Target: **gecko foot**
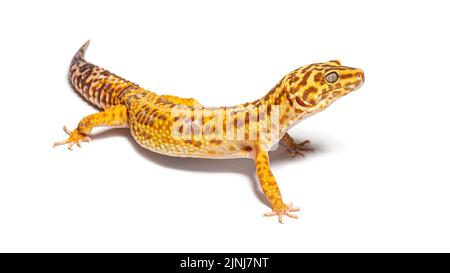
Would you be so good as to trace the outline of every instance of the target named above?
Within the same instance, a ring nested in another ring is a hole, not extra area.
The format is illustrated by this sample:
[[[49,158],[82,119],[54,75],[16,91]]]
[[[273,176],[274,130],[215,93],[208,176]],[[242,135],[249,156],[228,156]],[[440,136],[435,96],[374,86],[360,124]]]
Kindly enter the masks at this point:
[[[299,155],[303,157],[305,156],[304,152],[313,152],[314,150],[315,149],[309,146],[310,143],[312,143],[308,140],[303,141],[299,143],[297,143],[293,140],[285,145],[283,145],[286,149],[291,155],[292,157],[296,157],[294,156]]]
[[[73,146],[76,145],[81,148],[81,142],[90,142],[91,140],[89,137],[81,133],[76,129],[72,132],[65,126],[64,125],[63,129],[69,137],[67,140],[55,142],[52,147],[68,144],[68,148],[69,150],[73,150]]]
[[[298,218],[298,216],[291,212],[295,212],[300,211],[300,208],[296,207],[294,207],[292,203],[290,203],[286,205],[281,209],[275,210],[275,208],[272,212],[266,213],[264,213],[264,216],[268,217],[271,216],[278,216],[278,219],[281,224],[283,224],[282,217],[284,215],[285,215],[292,218]]]

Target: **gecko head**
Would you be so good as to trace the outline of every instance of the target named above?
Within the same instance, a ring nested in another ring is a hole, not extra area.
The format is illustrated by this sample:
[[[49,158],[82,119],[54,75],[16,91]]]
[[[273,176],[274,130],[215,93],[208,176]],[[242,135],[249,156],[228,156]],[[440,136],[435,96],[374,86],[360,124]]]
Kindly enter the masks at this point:
[[[333,102],[339,98],[349,93],[358,89],[364,82],[364,73],[361,69],[353,68],[341,65],[341,62],[337,60],[327,62],[314,64],[300,68],[290,73],[285,79],[290,91],[291,97],[295,102],[296,108],[300,108],[304,111],[309,113],[323,110]]]

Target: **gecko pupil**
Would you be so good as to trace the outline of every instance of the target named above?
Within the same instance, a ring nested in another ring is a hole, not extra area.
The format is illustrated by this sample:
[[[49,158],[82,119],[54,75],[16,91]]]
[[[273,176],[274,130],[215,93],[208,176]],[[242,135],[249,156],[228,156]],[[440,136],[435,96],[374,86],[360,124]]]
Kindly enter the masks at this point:
[[[325,76],[326,81],[329,83],[335,83],[338,79],[338,74],[335,72],[331,72]]]

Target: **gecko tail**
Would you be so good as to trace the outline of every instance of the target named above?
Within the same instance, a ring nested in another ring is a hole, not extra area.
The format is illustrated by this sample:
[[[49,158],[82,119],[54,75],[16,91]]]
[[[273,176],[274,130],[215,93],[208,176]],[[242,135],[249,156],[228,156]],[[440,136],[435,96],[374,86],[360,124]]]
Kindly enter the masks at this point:
[[[140,88],[139,86],[120,77],[114,74],[85,60],[84,55],[89,45],[89,40],[84,43],[74,56],[70,65],[68,74],[71,85],[79,94],[92,104],[102,109],[107,109],[112,106],[121,103],[121,97],[124,92],[128,92],[131,90]]]
[[[84,59],[84,56],[87,49],[90,43],[90,40],[87,40],[80,48],[76,53],[73,58],[73,60],[80,59]]]

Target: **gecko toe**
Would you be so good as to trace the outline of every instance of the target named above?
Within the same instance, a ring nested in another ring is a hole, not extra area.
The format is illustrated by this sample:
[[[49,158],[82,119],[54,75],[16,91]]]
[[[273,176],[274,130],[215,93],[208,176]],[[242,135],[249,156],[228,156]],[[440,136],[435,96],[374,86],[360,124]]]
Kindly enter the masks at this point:
[[[300,157],[305,157],[305,152],[313,152],[314,150],[313,148],[308,146],[311,142],[309,140],[305,140],[299,143],[295,143],[293,139],[291,139],[291,140],[283,145],[286,149],[291,155],[291,157],[295,157],[298,155],[302,156]]]
[[[299,218],[298,215],[295,214],[290,212],[285,212],[285,215],[289,216],[287,217],[298,219]]]
[[[264,213],[263,215],[267,217],[269,217],[277,215],[277,212],[271,211],[273,212]]]
[[[292,212],[297,212],[301,209],[292,205],[294,204],[290,203],[286,205],[284,205],[284,208],[271,211],[272,212],[264,213],[264,216],[268,217],[273,216],[277,216],[279,223],[283,224],[283,218],[282,220],[283,215],[285,215],[291,218],[297,219],[300,217],[294,213]]]
[[[54,142],[53,146],[54,148],[58,146],[66,144],[66,141],[57,141],[59,142]]]
[[[73,151],[74,144],[81,148],[81,142],[90,142],[91,138],[81,133],[76,128],[74,131],[70,131],[65,125],[63,129],[65,133],[69,135],[68,139],[61,141],[55,142],[52,147],[56,147],[58,146],[67,144],[69,146],[67,146],[69,150]]]
[[[304,151],[299,148],[297,146],[295,149],[295,155],[301,155],[299,156],[303,157],[306,155],[302,152]]]
[[[71,132],[64,124],[63,129],[64,130],[66,134],[70,136]]]
[[[304,140],[306,141],[303,141],[299,143],[296,144],[299,146],[303,146],[307,145],[311,143],[309,140]]]

